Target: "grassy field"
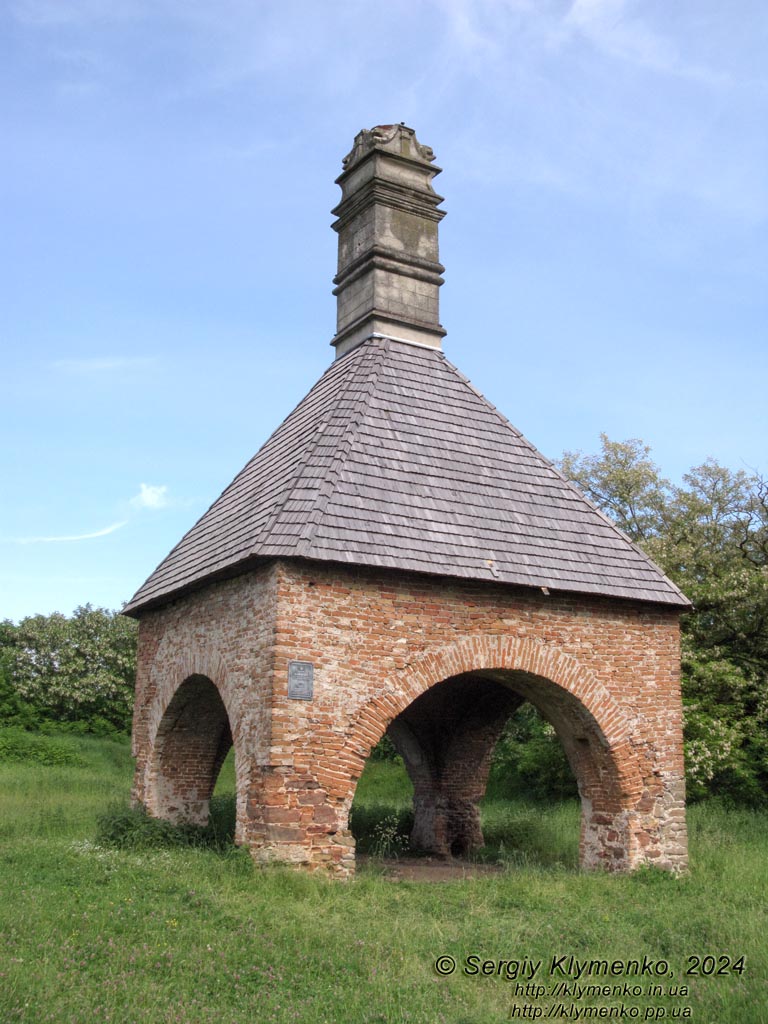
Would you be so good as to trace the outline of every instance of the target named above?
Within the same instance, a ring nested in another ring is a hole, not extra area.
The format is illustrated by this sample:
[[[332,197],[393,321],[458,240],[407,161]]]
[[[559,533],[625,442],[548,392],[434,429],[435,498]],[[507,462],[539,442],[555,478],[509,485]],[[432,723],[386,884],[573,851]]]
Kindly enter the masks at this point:
[[[680,880],[652,871],[625,877],[580,874],[576,867],[578,808],[568,804],[551,808],[495,801],[483,809],[489,846],[483,858],[504,864],[499,874],[433,884],[386,881],[375,859],[348,885],[279,868],[255,869],[245,850],[155,846],[126,850],[97,842],[97,818],[108,806],[127,801],[131,764],[126,742],[67,737],[28,742],[0,731],[0,1023],[11,1022],[184,1022],[306,1022],[310,1024],[488,1024],[519,1019],[689,1019],[704,1024],[768,1024],[768,819],[764,815],[703,805],[690,809],[691,872]],[[579,960],[666,960],[672,973],[662,977],[582,977],[576,984],[630,986],[630,993],[552,995],[552,986],[574,980],[550,972],[553,958],[573,954]],[[364,824],[399,818],[407,812],[408,796],[399,770],[390,764],[370,764],[359,786],[356,812]],[[493,975],[473,974],[473,955],[484,961],[543,961],[534,978],[509,979],[506,965]],[[728,973],[686,976],[690,956],[710,956],[701,966]],[[456,973],[441,978],[434,967],[438,956],[454,957]],[[217,789],[224,799],[234,780],[227,765]],[[515,988],[543,983],[546,994]],[[648,994],[652,983],[661,986],[662,994]]]

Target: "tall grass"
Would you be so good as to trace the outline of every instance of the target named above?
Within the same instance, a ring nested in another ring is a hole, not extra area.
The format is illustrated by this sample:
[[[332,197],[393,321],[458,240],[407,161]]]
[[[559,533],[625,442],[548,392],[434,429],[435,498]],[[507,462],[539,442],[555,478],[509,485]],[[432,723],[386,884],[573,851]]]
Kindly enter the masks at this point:
[[[688,995],[643,996],[622,1001],[628,1006],[663,1008],[667,1018],[686,1006],[696,1024],[767,1024],[768,1020],[768,819],[759,813],[736,812],[717,804],[691,808],[691,872],[680,879],[649,870],[625,877],[579,873],[572,860],[578,831],[578,808],[491,803],[484,809],[486,835],[507,866],[495,874],[438,884],[392,883],[367,870],[348,885],[280,868],[255,869],[247,853],[230,847],[148,845],[128,849],[96,841],[97,819],[116,799],[126,801],[131,780],[127,744],[72,738],[81,763],[49,766],[6,761],[0,768],[0,1021],[66,1024],[204,1024],[258,1020],[270,1024],[501,1024],[523,1007],[547,1004],[515,993],[515,985],[501,976],[466,976],[460,966],[470,953],[490,960],[543,959],[545,971],[553,956],[572,953],[579,958],[668,958],[677,983],[689,983]],[[358,806],[365,809],[369,799],[399,815],[409,801],[379,764],[360,785]],[[683,977],[689,955],[746,955],[746,971],[715,977]],[[460,967],[451,977],[438,977],[433,966],[438,955],[454,955]],[[612,1005],[621,999],[584,998],[570,1001],[577,1008]],[[215,795],[226,798],[226,776]]]
[[[475,857],[479,861],[511,865],[559,865],[573,869],[578,868],[579,804],[571,799],[546,806],[531,801],[503,799],[495,792],[481,803],[481,822],[486,845]],[[395,828],[400,840],[393,852],[405,852],[413,820],[411,807],[413,788],[401,759],[391,761],[369,761],[359,781],[351,814],[351,826],[359,852],[375,851],[378,837],[386,827]]]
[[[89,834],[94,828],[96,817],[109,803],[126,800],[129,792],[132,764],[129,745],[125,739],[101,739],[68,735],[46,736],[23,733],[16,730],[0,730],[0,837],[3,841],[15,838],[33,840],[44,837],[62,838]]]

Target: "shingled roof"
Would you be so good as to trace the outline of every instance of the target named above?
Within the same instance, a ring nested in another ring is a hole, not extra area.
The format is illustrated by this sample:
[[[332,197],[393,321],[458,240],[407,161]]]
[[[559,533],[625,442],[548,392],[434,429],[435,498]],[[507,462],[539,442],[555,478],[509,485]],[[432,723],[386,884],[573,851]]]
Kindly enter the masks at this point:
[[[373,337],[337,360],[237,477],[155,571],[123,610],[129,614],[163,603],[212,578],[236,574],[268,558],[299,558],[418,572],[630,599],[683,607],[690,603],[660,569],[546,460],[470,383],[437,349]]]
[[[212,580],[231,576],[272,558],[301,558],[623,598],[683,607],[690,603],[645,555],[572,485],[448,362],[443,354],[438,295],[444,269],[438,260],[438,224],[444,215],[431,181],[439,173],[432,150],[417,141],[414,130],[400,123],[360,131],[337,182],[343,191],[333,226],[338,233],[336,361],[220,497],[158,567],[123,610],[132,616]]]

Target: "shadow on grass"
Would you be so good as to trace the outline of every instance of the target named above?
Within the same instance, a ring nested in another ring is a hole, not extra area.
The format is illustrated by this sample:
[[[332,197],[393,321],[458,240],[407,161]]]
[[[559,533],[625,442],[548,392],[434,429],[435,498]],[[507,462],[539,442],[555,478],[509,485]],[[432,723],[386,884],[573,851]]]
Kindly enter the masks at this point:
[[[516,866],[561,867],[570,870],[579,870],[579,854],[580,806],[578,801],[570,800],[547,803],[505,800],[485,802],[482,809],[482,823],[485,845],[475,855],[477,860]]]
[[[482,809],[482,823],[485,845],[467,859],[474,863],[516,866],[560,867],[570,870],[578,870],[579,819],[580,809],[578,801],[565,801],[546,804],[516,800],[495,800],[485,802]],[[410,850],[409,838],[413,823],[413,810],[381,803],[362,804],[354,803],[350,817],[350,828],[355,839],[357,853],[383,858],[416,855]]]

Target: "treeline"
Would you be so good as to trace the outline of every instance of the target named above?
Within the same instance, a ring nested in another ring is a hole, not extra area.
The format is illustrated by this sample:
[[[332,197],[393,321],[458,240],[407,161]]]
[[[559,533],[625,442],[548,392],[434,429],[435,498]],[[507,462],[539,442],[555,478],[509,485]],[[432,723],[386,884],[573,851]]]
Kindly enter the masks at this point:
[[[693,602],[693,610],[683,615],[682,675],[688,795],[694,799],[713,794],[755,806],[768,806],[768,483],[755,473],[731,471],[710,460],[686,473],[680,486],[668,482],[651,459],[649,448],[638,440],[615,442],[602,435],[599,455],[566,453],[558,466],[636,543],[641,546]],[[129,731],[131,719],[136,659],[136,623],[118,614],[86,605],[71,615],[32,616],[18,623],[0,622],[0,724],[35,729],[65,728],[101,733]],[[524,794],[543,797],[568,794],[574,784],[553,729],[525,706],[510,722],[498,746],[491,782]]]
[[[129,732],[131,724],[136,664],[136,622],[117,613],[87,605],[76,609],[70,618],[60,614],[29,616],[16,625],[9,621],[0,622],[0,725],[40,730],[65,730],[103,735]]]
[[[651,458],[650,448],[637,439],[616,443],[603,434],[598,455],[566,452],[557,467],[655,561],[693,603],[693,609],[682,616],[682,680],[687,793],[694,800],[710,795],[757,807],[768,807],[768,483],[756,472],[732,471],[711,460],[690,470],[678,486],[665,479]],[[526,705],[509,722],[496,751],[490,784],[510,792],[541,797],[563,796],[576,790],[554,730]]]
[[[566,452],[559,467],[655,561],[693,603],[693,610],[682,616],[682,665],[687,783],[689,798],[717,794],[757,806],[768,804],[768,484],[757,472],[731,471],[711,459],[687,472],[678,486],[665,479],[650,457],[650,448],[638,440],[615,442],[602,434],[600,454],[589,456]]]

